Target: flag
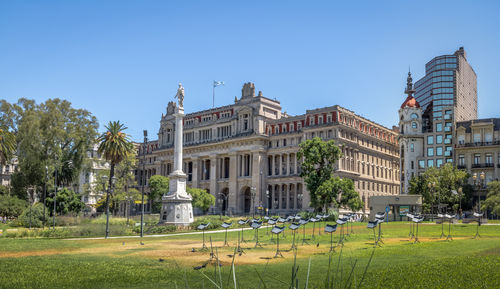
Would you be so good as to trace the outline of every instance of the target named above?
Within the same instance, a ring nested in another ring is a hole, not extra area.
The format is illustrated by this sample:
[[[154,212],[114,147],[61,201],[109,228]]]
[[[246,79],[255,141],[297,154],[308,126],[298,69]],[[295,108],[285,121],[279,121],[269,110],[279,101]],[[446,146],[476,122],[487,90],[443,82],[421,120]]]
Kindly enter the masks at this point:
[[[222,81],[215,81],[214,79],[213,86],[214,87],[218,87],[216,86],[224,85],[224,82]]]

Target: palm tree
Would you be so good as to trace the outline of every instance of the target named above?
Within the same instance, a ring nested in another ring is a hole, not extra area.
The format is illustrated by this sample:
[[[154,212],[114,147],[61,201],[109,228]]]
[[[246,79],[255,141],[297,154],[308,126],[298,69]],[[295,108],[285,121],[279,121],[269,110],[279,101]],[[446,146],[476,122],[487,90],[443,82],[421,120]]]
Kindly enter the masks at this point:
[[[134,147],[127,135],[123,131],[128,128],[126,127],[118,121],[111,122],[111,120],[108,125],[104,127],[108,130],[98,137],[99,145],[98,152],[104,156],[104,158],[110,162],[110,171],[108,189],[106,193],[106,239],[109,235],[109,191],[112,190],[112,183],[114,175],[115,166],[123,160],[126,156],[134,151]]]
[[[0,128],[0,164],[4,164],[5,162],[9,161],[13,154],[15,153],[16,149],[16,140],[15,135],[7,130]]]

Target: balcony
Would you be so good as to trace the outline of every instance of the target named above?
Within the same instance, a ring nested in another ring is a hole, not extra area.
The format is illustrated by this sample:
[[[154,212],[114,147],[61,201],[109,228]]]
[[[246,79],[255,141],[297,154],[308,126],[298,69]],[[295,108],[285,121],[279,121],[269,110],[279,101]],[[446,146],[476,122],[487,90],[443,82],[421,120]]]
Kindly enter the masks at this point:
[[[474,147],[487,146],[491,146],[500,145],[500,141],[493,141],[491,142],[482,142],[464,143],[460,143],[455,146],[459,147]]]
[[[457,165],[457,169],[466,169],[466,165]]]
[[[494,166],[494,164],[492,163],[475,163],[477,164],[472,164],[472,168],[493,168]]]

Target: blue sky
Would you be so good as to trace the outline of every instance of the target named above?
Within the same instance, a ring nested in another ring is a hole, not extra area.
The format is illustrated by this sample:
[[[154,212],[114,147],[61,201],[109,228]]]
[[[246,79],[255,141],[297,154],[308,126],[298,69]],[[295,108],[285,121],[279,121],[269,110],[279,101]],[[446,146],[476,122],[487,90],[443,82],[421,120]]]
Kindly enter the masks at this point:
[[[499,1],[122,1],[0,1],[0,98],[14,103],[19,97],[33,98],[39,102],[56,97],[67,99],[76,107],[90,110],[99,120],[101,127],[111,120],[119,120],[125,123],[134,140],[142,140],[142,129],[148,129],[152,138],[156,138],[160,117],[175,94],[178,81],[182,82],[186,90],[185,109],[189,112],[210,108],[212,104],[212,80],[225,81],[226,85],[216,88],[216,106],[232,103],[235,96],[240,96],[243,83],[251,81],[266,97],[278,99],[289,114],[303,114],[305,110],[339,104],[388,127],[397,124],[397,111],[405,97],[403,93],[409,65],[416,81],[424,75],[425,63],[437,55],[451,54],[461,46],[465,47],[468,59],[478,76],[479,117],[500,117],[498,101],[498,70],[500,66]]]

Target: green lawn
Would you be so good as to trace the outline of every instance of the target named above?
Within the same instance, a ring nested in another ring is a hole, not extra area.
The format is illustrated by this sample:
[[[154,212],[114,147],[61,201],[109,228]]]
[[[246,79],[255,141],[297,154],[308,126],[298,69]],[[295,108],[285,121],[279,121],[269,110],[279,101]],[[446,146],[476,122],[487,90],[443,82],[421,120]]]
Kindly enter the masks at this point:
[[[175,236],[142,239],[145,245],[139,245],[139,239],[82,240],[74,241],[55,239],[20,239],[0,238],[0,288],[216,288],[208,278],[220,282],[218,276],[222,276],[222,288],[234,288],[230,272],[232,258],[226,256],[233,252],[237,237],[237,231],[229,234],[231,246],[217,250],[223,265],[219,274],[215,266],[209,264],[206,268],[194,271],[192,267],[204,264],[209,257],[208,252],[190,252],[190,248],[201,246],[201,235]],[[311,245],[299,246],[297,254],[297,276],[299,288],[304,288],[308,269],[309,257],[311,262],[308,288],[323,288],[327,278],[330,257],[330,279],[334,279],[334,288],[345,288],[347,278],[353,289],[359,283],[372,253],[372,258],[361,287],[370,288],[497,288],[500,283],[500,225],[480,226],[481,238],[472,239],[476,229],[475,225],[452,225],[453,242],[438,238],[441,233],[441,225],[420,224],[419,233],[422,243],[413,244],[408,241],[409,224],[403,223],[383,224],[384,244],[373,252],[372,231],[366,228],[366,224],[358,224],[354,229],[355,233],[348,237],[343,248],[338,247],[332,255],[327,254],[329,237],[324,235],[311,241]],[[260,238],[266,245],[261,249],[246,249],[244,255],[235,257],[235,269],[238,288],[264,288],[263,281],[270,288],[289,288],[294,260],[293,252],[284,252],[284,259],[267,259],[275,254],[276,244],[270,243],[265,229],[260,229]],[[206,234],[207,241],[211,235],[213,241],[220,245],[225,234]],[[285,239],[280,240],[280,247],[290,249],[291,236],[288,232]],[[245,232],[245,239],[253,238],[252,232]],[[254,242],[249,242],[242,247],[253,247]],[[310,237],[313,228],[310,224],[307,232]],[[303,233],[300,229],[297,239],[301,239]],[[349,277],[354,262],[353,274]],[[449,228],[445,225],[445,234]],[[166,259],[162,263],[159,258]]]

